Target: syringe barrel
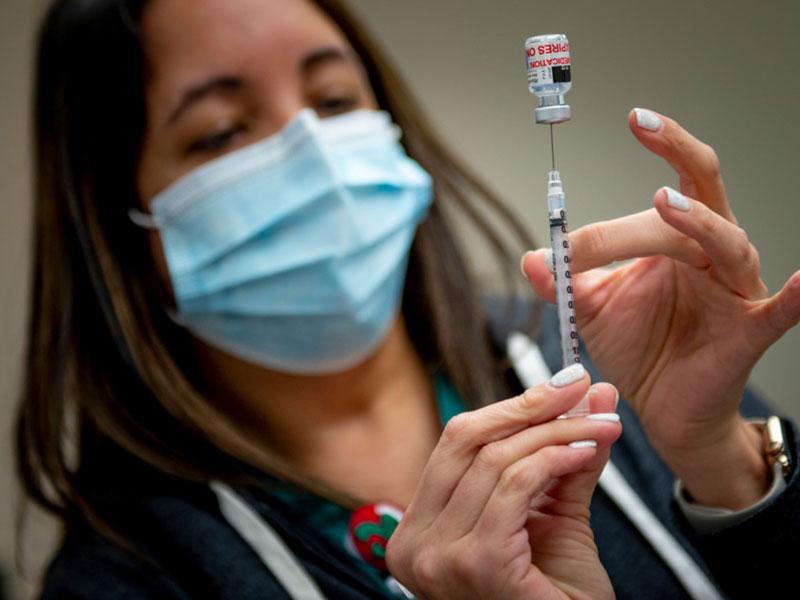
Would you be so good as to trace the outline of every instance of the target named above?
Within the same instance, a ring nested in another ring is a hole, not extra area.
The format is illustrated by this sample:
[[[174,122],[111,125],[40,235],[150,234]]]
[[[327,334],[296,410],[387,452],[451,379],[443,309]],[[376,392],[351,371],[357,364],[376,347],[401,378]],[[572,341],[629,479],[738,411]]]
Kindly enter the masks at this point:
[[[562,355],[562,366],[566,367],[580,361],[579,339],[574,306],[571,250],[569,242],[565,203],[565,196],[559,172],[552,169],[548,175],[547,198],[554,275],[556,292],[556,299]],[[578,416],[589,414],[588,401],[584,398],[578,405],[568,412],[564,416]]]

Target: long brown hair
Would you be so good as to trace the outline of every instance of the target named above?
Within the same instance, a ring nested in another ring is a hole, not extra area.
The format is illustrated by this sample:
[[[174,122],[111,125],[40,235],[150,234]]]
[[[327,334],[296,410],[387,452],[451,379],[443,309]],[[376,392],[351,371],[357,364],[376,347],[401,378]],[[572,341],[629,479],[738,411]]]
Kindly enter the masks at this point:
[[[146,116],[144,102],[146,71],[138,30],[144,0],[59,0],[53,4],[40,30],[35,97],[35,269],[25,381],[17,424],[17,466],[28,496],[69,525],[79,520],[118,540],[114,521],[103,511],[101,499],[109,495],[107,475],[124,460],[172,480],[207,481],[213,478],[230,479],[242,464],[270,474],[349,506],[357,501],[305,475],[249,437],[203,395],[192,374],[188,335],[165,316],[166,292],[158,279],[145,234],[127,221],[127,208],[137,206],[135,174]],[[534,244],[505,207],[435,136],[400,77],[365,31],[338,0],[317,0],[317,4],[342,29],[364,64],[379,103],[403,130],[406,149],[434,178],[436,199],[413,244],[403,301],[404,316],[416,348],[430,369],[442,369],[466,403],[473,408],[498,399],[504,393],[501,361],[491,351],[480,301],[449,221],[453,214],[464,214],[488,242],[509,285],[515,280],[520,252]]]

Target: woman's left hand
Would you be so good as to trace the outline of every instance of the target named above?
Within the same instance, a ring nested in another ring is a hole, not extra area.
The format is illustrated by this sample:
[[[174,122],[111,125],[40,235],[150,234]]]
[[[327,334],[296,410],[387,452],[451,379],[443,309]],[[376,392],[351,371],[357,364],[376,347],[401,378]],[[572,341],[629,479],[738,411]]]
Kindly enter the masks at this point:
[[[604,377],[615,384],[637,413],[654,447],[698,502],[738,509],[753,503],[765,492],[769,474],[762,456],[759,434],[743,420],[738,409],[750,371],[766,349],[800,320],[800,271],[794,273],[779,292],[770,298],[760,275],[759,256],[743,229],[739,227],[728,203],[716,153],[668,118],[645,111],[640,126],[633,111],[628,120],[633,133],[645,147],[665,159],[679,174],[681,195],[664,187],[655,193],[653,209],[614,220],[588,225],[571,233],[573,284],[578,325],[589,352]],[[523,269],[536,292],[546,300],[555,301],[554,279],[545,261],[546,251],[542,250],[523,258]],[[633,262],[614,269],[602,268],[612,262],[635,258]]]

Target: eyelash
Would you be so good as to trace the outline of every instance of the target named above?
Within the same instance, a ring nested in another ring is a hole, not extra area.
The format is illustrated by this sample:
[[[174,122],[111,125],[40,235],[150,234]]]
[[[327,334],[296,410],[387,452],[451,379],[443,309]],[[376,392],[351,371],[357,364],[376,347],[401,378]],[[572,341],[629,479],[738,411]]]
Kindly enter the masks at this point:
[[[223,149],[228,145],[235,135],[244,130],[243,126],[240,125],[219,131],[211,135],[192,143],[187,149],[187,154],[208,153],[218,151]]]
[[[336,97],[326,98],[317,104],[317,110],[321,113],[334,114],[348,111],[354,109],[358,103],[358,98],[354,96],[338,96]]]
[[[198,154],[218,152],[226,148],[235,136],[244,130],[244,126],[239,125],[218,132],[198,140],[187,146],[186,154]],[[354,109],[358,104],[358,99],[354,96],[337,97],[327,98],[318,103],[316,109],[322,116],[343,113]]]

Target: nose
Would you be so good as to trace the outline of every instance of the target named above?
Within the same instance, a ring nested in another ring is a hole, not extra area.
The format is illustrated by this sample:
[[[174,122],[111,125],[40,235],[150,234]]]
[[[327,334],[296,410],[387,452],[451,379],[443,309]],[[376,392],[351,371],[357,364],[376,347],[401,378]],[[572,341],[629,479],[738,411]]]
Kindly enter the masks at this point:
[[[295,118],[300,111],[310,106],[301,95],[293,93],[287,93],[275,98],[274,98],[269,107],[269,118],[265,119],[271,131],[264,133],[270,135],[279,131]]]

